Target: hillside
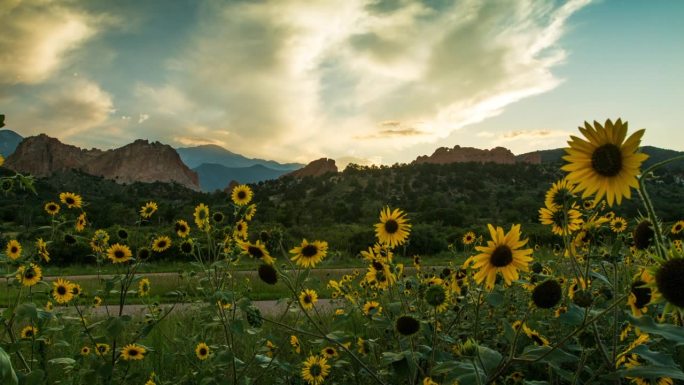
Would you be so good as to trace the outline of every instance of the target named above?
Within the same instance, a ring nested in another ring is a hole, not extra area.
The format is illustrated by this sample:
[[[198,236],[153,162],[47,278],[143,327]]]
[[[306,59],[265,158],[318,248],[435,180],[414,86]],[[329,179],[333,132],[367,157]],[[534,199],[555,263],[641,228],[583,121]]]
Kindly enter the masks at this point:
[[[647,168],[656,163],[684,154],[684,152],[660,148],[652,146],[642,146],[641,151],[649,155],[649,159],[644,162],[642,169]],[[526,156],[532,154],[538,154],[541,158],[541,163],[562,163],[563,161],[562,157],[566,154],[564,149],[553,149],[551,150],[544,150],[532,152],[520,155],[518,156]],[[666,166],[671,169],[684,170],[684,161],[679,161]]]
[[[256,165],[261,165],[273,170],[292,171],[305,166],[297,163],[289,163],[283,164],[270,160],[256,159],[248,158],[242,155],[234,153],[222,147],[215,145],[201,145],[201,146],[181,148],[176,149],[182,160],[189,167],[194,169],[203,164],[216,164],[231,168],[239,168],[250,167]]]
[[[23,139],[19,134],[13,131],[9,130],[0,130],[0,155],[7,157],[13,153],[18,145]]]
[[[205,192],[211,192],[226,188],[231,181],[236,181],[240,183],[254,183],[271,179],[275,179],[288,172],[284,170],[274,170],[259,164],[248,167],[231,168],[218,164],[207,164],[205,163],[193,169],[199,176],[200,189]]]

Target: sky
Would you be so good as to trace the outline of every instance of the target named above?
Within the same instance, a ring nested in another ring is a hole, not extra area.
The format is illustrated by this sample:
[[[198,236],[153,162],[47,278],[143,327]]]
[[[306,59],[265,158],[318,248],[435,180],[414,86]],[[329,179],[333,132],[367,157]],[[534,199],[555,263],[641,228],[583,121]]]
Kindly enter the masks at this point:
[[[359,164],[409,162],[440,147],[467,146],[481,148],[506,147],[517,153],[562,147],[584,121],[626,119],[631,130],[647,128],[642,144],[684,151],[684,128],[680,123],[684,101],[684,0],[647,0],[343,0],[203,1],[185,0],[1,0],[0,5],[0,113],[7,114],[6,127],[26,136],[44,133],[83,148],[116,148],[141,138],[183,147],[214,143],[244,156],[303,163],[323,157],[336,159],[339,167],[351,162]]]

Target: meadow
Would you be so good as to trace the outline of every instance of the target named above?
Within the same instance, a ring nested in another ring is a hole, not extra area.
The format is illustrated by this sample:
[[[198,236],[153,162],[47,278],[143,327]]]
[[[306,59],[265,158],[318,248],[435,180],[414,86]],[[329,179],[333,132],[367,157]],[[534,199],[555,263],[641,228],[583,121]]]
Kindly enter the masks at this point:
[[[647,156],[638,150],[643,129],[629,134],[625,122],[586,123],[569,143],[561,177],[547,188],[532,214],[546,234],[534,237],[506,211],[498,217],[513,220],[476,225],[446,241],[415,219],[410,210],[386,202],[361,234],[372,233],[372,243],[359,240],[353,255],[339,239],[329,244],[320,231],[300,229],[301,238],[291,245],[280,230],[252,224],[262,212],[256,195],[261,190],[245,185],[234,187],[219,209],[205,203],[167,208],[153,199],[123,212],[133,212],[135,222],[94,228],[88,212],[107,211],[106,205],[68,188],[40,203],[41,220],[5,234],[0,258],[5,274],[0,290],[0,384],[408,384],[531,384],[672,384],[684,382],[683,275],[684,214],[661,209],[649,195],[653,173],[678,159],[663,160],[641,170]],[[27,175],[3,175],[2,186],[31,195],[39,184]],[[641,207],[633,218],[621,217],[620,206]],[[278,300],[278,307],[264,312],[258,305],[265,300]],[[173,220],[170,226],[152,226],[162,213]],[[125,310],[134,304],[142,310],[134,315]],[[434,250],[436,255],[420,255],[416,250]],[[79,263],[62,265],[65,256]],[[282,220],[299,218],[289,213]]]

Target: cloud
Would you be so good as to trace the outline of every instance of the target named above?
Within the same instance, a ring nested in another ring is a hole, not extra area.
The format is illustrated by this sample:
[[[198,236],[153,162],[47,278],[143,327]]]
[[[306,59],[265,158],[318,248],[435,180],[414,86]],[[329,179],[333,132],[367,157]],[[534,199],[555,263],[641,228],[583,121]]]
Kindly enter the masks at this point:
[[[103,20],[71,6],[71,2],[42,1],[38,0],[15,0],[3,2],[0,6],[0,21],[3,31],[0,37],[0,83],[11,84],[35,84],[47,80],[62,67],[69,53],[79,47],[97,32],[97,24]]]
[[[504,146],[516,153],[524,152],[528,152],[532,149],[547,149],[552,148],[565,147],[565,143],[567,139],[572,132],[563,130],[537,129],[539,130],[516,130],[504,132],[496,135],[490,143],[496,146]]]

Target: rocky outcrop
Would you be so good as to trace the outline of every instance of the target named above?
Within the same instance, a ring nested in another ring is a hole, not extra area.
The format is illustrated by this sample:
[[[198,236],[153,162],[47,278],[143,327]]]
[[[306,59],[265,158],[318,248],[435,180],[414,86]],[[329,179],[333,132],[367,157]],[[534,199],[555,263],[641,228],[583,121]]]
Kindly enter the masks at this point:
[[[322,158],[311,162],[304,167],[300,169],[284,175],[282,176],[291,176],[297,178],[302,178],[307,176],[311,176],[315,177],[323,175],[327,173],[337,173],[338,169],[335,163],[334,159]]]
[[[461,147],[457,145],[453,148],[440,147],[431,156],[420,156],[412,163],[419,164],[423,163],[442,164],[469,162],[476,162],[483,163],[490,162],[504,164],[514,164],[516,161],[516,156],[508,149],[501,147],[496,147],[490,150],[485,150],[469,147]]]
[[[186,166],[172,147],[156,142],[151,143],[146,140],[138,140],[120,148],[104,151],[96,149],[86,150],[74,146],[61,143],[58,139],[43,134],[27,138],[22,141],[12,155],[8,158],[5,166],[18,172],[27,173],[41,177],[48,176],[55,172],[76,169],[92,175],[96,175],[122,183],[141,182],[175,182],[195,190],[199,190],[199,180],[197,174]]]
[[[516,156],[516,162],[522,163],[537,164],[541,164],[542,162],[542,155],[540,151],[536,151],[534,152],[522,154]]]

